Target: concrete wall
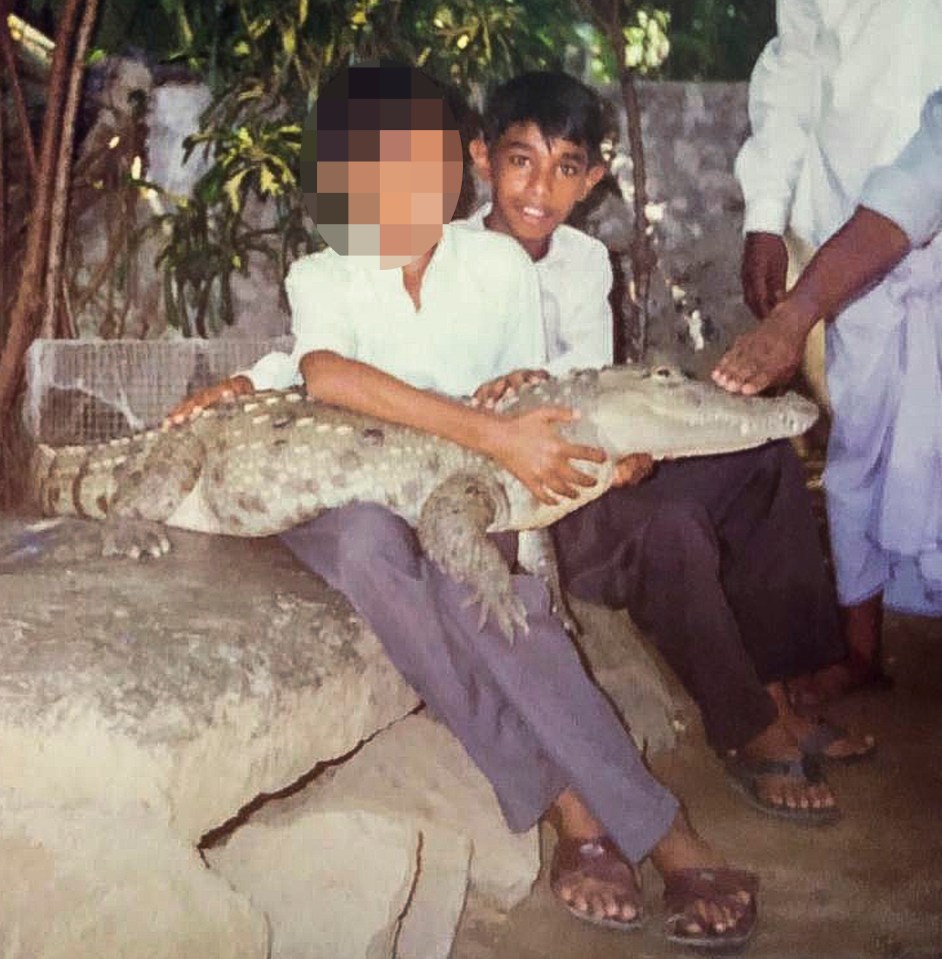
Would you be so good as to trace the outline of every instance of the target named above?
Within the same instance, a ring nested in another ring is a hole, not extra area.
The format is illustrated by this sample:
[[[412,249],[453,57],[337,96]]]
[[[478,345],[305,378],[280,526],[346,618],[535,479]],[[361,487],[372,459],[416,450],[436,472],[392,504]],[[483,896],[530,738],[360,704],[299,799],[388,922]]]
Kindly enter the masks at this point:
[[[642,83],[639,88],[647,171],[648,213],[660,262],[652,283],[652,320],[647,337],[649,358],[665,355],[700,373],[709,366],[731,337],[747,323],[749,314],[742,302],[739,279],[743,203],[733,172],[733,160],[747,134],[746,83]],[[618,212],[608,203],[606,216],[591,219],[587,227],[612,249],[625,251],[633,228],[631,164],[627,156],[627,136],[619,92],[611,89],[606,96],[618,109],[622,132],[613,168],[628,207]]]
[[[733,159],[747,132],[745,83],[695,83],[653,82],[640,85],[648,175],[649,213],[661,262],[652,287],[652,321],[647,338],[649,359],[667,355],[694,370],[703,370],[749,317],[740,296],[738,279],[742,200],[732,172]],[[190,83],[169,88],[158,86],[150,93],[148,175],[174,192],[182,192],[198,173],[198,156],[181,168],[182,140],[189,131],[176,122],[187,116],[192,124],[206,101],[205,88]],[[259,258],[248,278],[238,278],[235,289],[237,323],[223,336],[252,338],[286,333],[289,324],[277,276]],[[632,186],[624,114],[617,88],[602,91],[618,114],[622,131],[612,170],[626,200],[610,195],[587,217],[586,229],[623,254],[630,238]],[[174,334],[152,315],[159,280],[150,263],[143,263],[139,279],[149,314],[146,324],[129,323],[129,329],[144,328],[147,336]],[[81,334],[96,336],[94,317],[85,317]],[[92,234],[102,226],[89,222],[82,227]]]

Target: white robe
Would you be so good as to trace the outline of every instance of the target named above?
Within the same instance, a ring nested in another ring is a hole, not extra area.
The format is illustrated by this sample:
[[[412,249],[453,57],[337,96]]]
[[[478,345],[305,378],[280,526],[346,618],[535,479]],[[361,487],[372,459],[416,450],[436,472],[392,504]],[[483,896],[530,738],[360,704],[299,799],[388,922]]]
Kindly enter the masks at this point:
[[[834,418],[824,478],[839,597],[843,604],[857,604],[883,589],[886,605],[905,611],[942,615],[942,234],[929,245],[911,252],[882,283],[844,310],[827,331],[827,373]]]

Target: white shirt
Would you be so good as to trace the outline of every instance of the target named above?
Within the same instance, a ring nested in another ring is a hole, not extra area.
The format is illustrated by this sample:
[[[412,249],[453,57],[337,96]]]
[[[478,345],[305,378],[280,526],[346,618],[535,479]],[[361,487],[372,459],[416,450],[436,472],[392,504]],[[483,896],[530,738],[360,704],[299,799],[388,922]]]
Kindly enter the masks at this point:
[[[927,102],[923,110],[919,129],[892,165],[879,168],[872,172],[865,183],[860,200],[861,204],[891,219],[904,230],[913,246],[922,246],[942,231],[942,87]]]
[[[548,252],[541,260],[531,263],[538,279],[548,362],[544,366],[554,375],[564,374],[573,369],[604,366],[613,363],[613,327],[608,295],[612,285],[612,272],[608,252],[603,243],[565,224],[558,227],[552,235]],[[483,220],[491,213],[491,204],[486,204],[467,219],[455,223],[470,229],[488,232]]]
[[[546,361],[538,284],[526,252],[510,237],[447,225],[423,276],[418,311],[404,286],[402,269],[380,270],[358,264],[328,248],[293,262],[285,282],[295,343],[292,354],[274,352],[263,357],[246,373],[256,389],[283,388],[302,383],[298,363],[307,352],[324,349],[374,366],[414,386],[456,396],[470,394],[483,382],[515,369],[541,367]]]
[[[744,230],[782,234],[788,225],[803,239],[818,246],[852,215],[866,177],[873,168],[892,161],[917,128],[921,109],[928,95],[942,84],[942,0],[777,0],[778,33],[759,57],[750,82],[749,109],[752,133],[737,157],[736,170],[746,202]]]

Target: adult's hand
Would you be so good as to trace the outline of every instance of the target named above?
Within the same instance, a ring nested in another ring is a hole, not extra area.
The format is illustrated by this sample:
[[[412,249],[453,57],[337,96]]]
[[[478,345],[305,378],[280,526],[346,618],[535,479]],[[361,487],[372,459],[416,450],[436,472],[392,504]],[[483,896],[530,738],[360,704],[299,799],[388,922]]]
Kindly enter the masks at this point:
[[[784,298],[788,259],[787,251],[783,238],[776,234],[761,232],[746,233],[741,268],[741,278],[744,300],[756,318],[763,319],[769,315],[777,303]]]
[[[793,315],[787,301],[774,310],[754,329],[738,337],[712,372],[712,380],[728,391],[751,395],[773,386],[782,385],[790,381],[797,371],[803,358],[806,339],[812,324]]]
[[[602,464],[607,458],[605,451],[599,448],[568,442],[558,431],[558,424],[572,421],[578,414],[571,409],[545,406],[521,414],[500,417],[492,447],[492,456],[505,468],[514,474],[540,502],[554,506],[560,497],[575,498],[578,494],[578,487],[591,487],[597,482],[594,477],[576,468],[571,461],[576,459]]]
[[[185,399],[168,413],[163,422],[163,426],[174,426],[182,424],[200,410],[243,394],[253,392],[254,388],[252,383],[246,376],[239,375],[229,378],[198,391]]]

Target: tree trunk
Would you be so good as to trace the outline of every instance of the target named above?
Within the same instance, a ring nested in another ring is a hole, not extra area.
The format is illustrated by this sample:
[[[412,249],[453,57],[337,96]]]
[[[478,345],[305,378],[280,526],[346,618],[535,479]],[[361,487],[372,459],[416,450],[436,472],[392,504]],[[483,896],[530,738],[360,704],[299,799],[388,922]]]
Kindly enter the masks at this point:
[[[6,293],[7,266],[6,251],[7,242],[6,193],[6,167],[5,163],[6,143],[6,136],[4,110],[0,109],[0,312],[4,309],[7,300]],[[3,343],[4,329],[3,318],[0,314],[0,343]]]
[[[628,295],[624,301],[627,305],[628,313],[624,339],[626,351],[630,359],[640,360],[645,353],[649,314],[649,295],[651,278],[657,259],[651,238],[647,213],[646,170],[640,108],[635,81],[635,72],[626,66],[626,42],[624,32],[624,5],[622,0],[578,0],[578,4],[605,36],[618,66],[620,86],[627,124],[629,154],[632,164],[634,226],[630,254],[632,276]]]
[[[21,278],[10,314],[7,337],[0,355],[0,446],[10,431],[9,419],[20,382],[25,353],[36,334],[42,302],[43,281],[48,259],[48,242],[59,134],[62,126],[64,94],[69,71],[71,49],[79,13],[85,0],[66,0],[57,34],[49,81],[34,199],[26,240],[26,246]]]
[[[641,113],[633,71],[623,67],[621,71],[620,82],[626,113],[630,156],[632,163],[634,227],[630,253],[632,268],[631,322],[626,335],[628,352],[632,359],[639,360],[644,357],[649,321],[649,298],[651,275],[657,263],[657,256],[652,243],[647,212],[647,189],[646,168],[641,120]]]
[[[58,326],[57,320],[63,283],[62,264],[68,212],[76,119],[79,107],[85,58],[94,25],[98,0],[87,0],[79,28],[69,75],[68,86],[62,122],[62,135],[58,153],[48,246],[48,265],[46,273],[45,306],[41,336],[54,339]]]

